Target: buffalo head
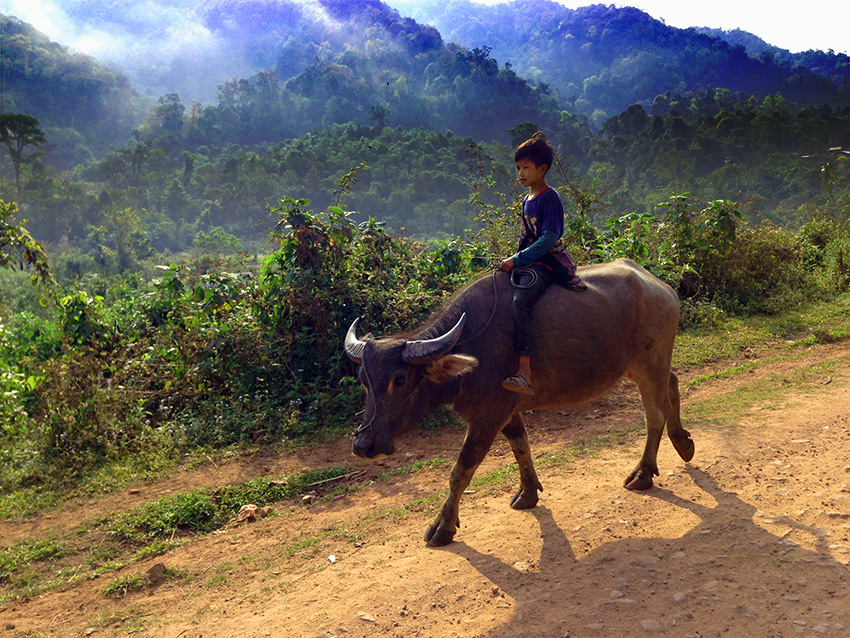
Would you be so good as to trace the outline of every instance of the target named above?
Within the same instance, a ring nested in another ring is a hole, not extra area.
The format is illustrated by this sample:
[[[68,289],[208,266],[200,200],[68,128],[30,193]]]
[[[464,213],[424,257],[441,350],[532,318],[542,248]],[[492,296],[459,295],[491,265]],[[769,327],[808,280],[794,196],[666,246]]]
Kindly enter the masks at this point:
[[[430,410],[453,399],[449,382],[474,369],[478,362],[474,357],[449,353],[457,343],[463,331],[466,316],[465,313],[449,331],[435,338],[416,340],[406,340],[392,337],[376,340],[368,336],[363,339],[356,337],[359,319],[354,321],[348,331],[345,341],[345,353],[356,363],[360,364],[359,379],[367,393],[363,422],[357,431],[353,449],[354,455],[375,459],[394,453],[393,440],[396,434],[408,426],[416,423]]]

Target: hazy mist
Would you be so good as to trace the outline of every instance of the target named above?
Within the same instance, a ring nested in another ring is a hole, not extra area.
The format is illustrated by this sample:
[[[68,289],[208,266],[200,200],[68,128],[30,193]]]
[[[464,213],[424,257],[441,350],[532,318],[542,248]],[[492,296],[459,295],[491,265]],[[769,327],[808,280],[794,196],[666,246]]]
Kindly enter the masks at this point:
[[[195,0],[130,0],[120,3],[103,0],[0,0],[0,11],[29,23],[55,41],[76,51],[90,55],[124,73],[141,93],[156,97],[177,92],[184,103],[214,101],[217,87],[232,78],[249,76],[263,69],[275,68],[283,80],[298,73],[329,45],[334,52],[344,47],[346,29],[330,18],[318,3],[308,0],[213,0],[202,2]],[[315,32],[315,42],[291,41],[286,32]],[[281,25],[280,30],[270,29],[274,24]]]

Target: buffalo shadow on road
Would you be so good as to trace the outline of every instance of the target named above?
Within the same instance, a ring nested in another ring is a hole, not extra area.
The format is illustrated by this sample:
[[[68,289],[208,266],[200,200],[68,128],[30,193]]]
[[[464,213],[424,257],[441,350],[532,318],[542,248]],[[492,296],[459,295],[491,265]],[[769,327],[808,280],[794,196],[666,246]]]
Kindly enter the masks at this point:
[[[524,565],[510,565],[461,541],[443,549],[463,557],[498,589],[496,594],[513,600],[511,620],[486,632],[472,635],[491,638],[513,636],[631,636],[653,631],[669,635],[700,637],[728,635],[749,636],[845,635],[850,629],[850,610],[845,603],[850,592],[850,569],[831,556],[823,532],[785,517],[773,521],[811,537],[815,549],[808,549],[785,536],[777,536],[755,522],[756,508],[733,493],[722,490],[708,472],[689,466],[686,471],[699,489],[714,498],[716,505],[711,508],[657,487],[633,497],[661,500],[694,513],[700,522],[677,538],[629,538],[603,543],[580,559],[550,510],[542,505],[529,512],[537,518],[543,542],[537,570]]]

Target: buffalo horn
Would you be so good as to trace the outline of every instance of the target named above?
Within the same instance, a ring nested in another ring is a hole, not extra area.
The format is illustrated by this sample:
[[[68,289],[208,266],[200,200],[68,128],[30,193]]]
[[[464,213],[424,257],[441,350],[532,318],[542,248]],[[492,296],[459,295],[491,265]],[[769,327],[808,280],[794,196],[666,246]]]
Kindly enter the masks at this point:
[[[457,342],[462,332],[466,316],[464,312],[453,328],[443,335],[432,339],[424,340],[408,341],[405,346],[403,353],[403,358],[407,363],[416,364],[424,364],[433,361],[448,352]]]
[[[365,350],[366,342],[357,338],[356,333],[360,318],[356,318],[349,328],[344,343],[345,352],[351,360],[358,364],[362,362],[364,350]]]

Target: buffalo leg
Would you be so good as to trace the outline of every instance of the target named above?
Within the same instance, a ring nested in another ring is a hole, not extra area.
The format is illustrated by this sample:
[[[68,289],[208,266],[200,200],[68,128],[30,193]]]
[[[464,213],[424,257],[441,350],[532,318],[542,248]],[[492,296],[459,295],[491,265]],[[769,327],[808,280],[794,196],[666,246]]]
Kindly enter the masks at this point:
[[[682,425],[680,415],[680,398],[678,386],[678,377],[671,372],[669,384],[669,396],[671,404],[671,408],[667,418],[667,432],[672,444],[679,455],[685,462],[689,462],[693,458],[695,449],[694,444],[689,432]]]
[[[484,428],[476,429],[470,424],[459,457],[451,470],[449,495],[431,526],[426,530],[425,541],[434,546],[442,546],[451,542],[460,524],[458,513],[459,503],[463,492],[468,486],[477,468],[489,450],[499,429],[495,428],[486,429]],[[473,431],[477,432],[474,437],[470,436]]]
[[[511,507],[518,510],[534,508],[539,500],[538,491],[544,491],[534,468],[526,429],[520,416],[516,414],[509,423],[503,428],[502,432],[508,440],[518,464],[520,472],[520,489],[511,500]]]
[[[645,447],[643,454],[637,466],[625,480],[624,485],[628,490],[642,490],[649,489],[653,484],[653,476],[658,475],[657,460],[657,453],[664,429],[665,423],[672,410],[671,401],[669,395],[669,367],[667,372],[652,374],[649,370],[646,375],[632,376],[639,388],[644,408],[647,431]]]

